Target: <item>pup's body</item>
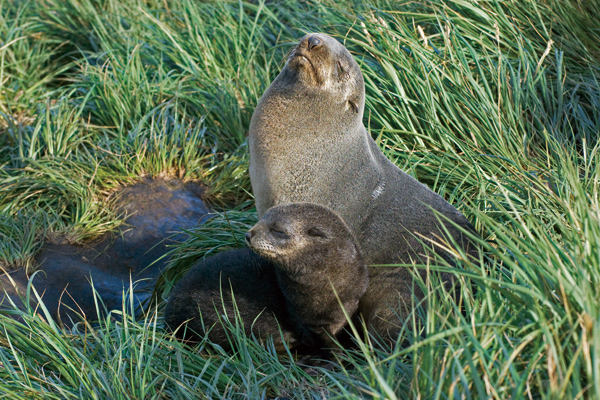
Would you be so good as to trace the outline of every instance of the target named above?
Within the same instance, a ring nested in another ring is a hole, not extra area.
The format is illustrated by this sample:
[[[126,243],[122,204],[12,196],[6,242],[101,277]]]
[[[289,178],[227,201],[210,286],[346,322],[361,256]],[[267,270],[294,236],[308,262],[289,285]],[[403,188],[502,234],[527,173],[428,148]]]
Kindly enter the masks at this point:
[[[339,216],[324,206],[306,203],[280,205],[268,211],[246,235],[248,244],[258,255],[247,249],[224,252],[200,262],[184,275],[172,291],[165,312],[165,322],[180,338],[197,341],[208,332],[209,340],[229,349],[229,340],[220,320],[224,314],[233,323],[235,312],[232,297],[232,293],[247,335],[253,334],[263,340],[270,336],[280,352],[284,341],[289,349],[301,344],[314,348],[331,347],[335,337],[347,323],[346,313],[350,318],[358,308],[359,302],[367,287],[368,275],[360,250],[351,232]]]
[[[224,316],[235,325],[236,307],[244,324],[244,331],[247,336],[253,334],[263,341],[272,336],[277,351],[282,351],[284,340],[291,349],[298,343],[293,333],[294,329],[286,311],[284,297],[278,286],[273,263],[257,255],[247,248],[225,252],[201,261],[189,270],[172,290],[165,312],[165,322],[181,339],[196,342],[202,339],[207,333],[210,340],[226,349],[231,349],[227,332],[221,323]]]

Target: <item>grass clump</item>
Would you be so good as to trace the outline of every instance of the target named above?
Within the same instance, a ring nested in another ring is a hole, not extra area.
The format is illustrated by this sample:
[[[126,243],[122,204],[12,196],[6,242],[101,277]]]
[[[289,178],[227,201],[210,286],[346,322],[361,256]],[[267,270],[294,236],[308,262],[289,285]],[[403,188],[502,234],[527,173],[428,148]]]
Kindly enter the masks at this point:
[[[40,32],[42,26],[33,19],[31,8],[14,6],[10,1],[4,1],[0,2],[0,36],[1,40],[0,49],[0,129],[6,128],[8,121],[26,123],[35,115],[36,104],[45,99],[53,89],[57,77],[66,67],[64,62],[53,57],[55,52],[60,45],[46,42]]]
[[[48,227],[49,223],[47,214],[40,213],[32,215],[27,215],[19,212],[13,216],[8,213],[0,213],[0,268],[4,271],[21,268],[25,268],[29,270],[33,265],[33,257],[42,245],[45,232]]]
[[[120,222],[106,199],[115,188],[146,176],[166,176],[205,182],[218,213],[173,250],[170,264],[156,292],[165,298],[172,284],[200,258],[242,245],[244,232],[257,221],[250,194],[246,134],[256,102],[278,72],[294,41],[308,31],[321,31],[335,36],[351,50],[364,72],[367,96],[364,122],[387,156],[401,168],[435,190],[463,212],[481,233],[482,259],[461,261],[452,271],[463,284],[459,305],[443,289],[416,279],[429,295],[413,316],[423,322],[421,332],[407,330],[393,349],[374,346],[369,340],[340,354],[334,367],[310,376],[290,360],[233,331],[237,352],[228,355],[206,342],[196,349],[185,348],[162,330],[159,314],[152,307],[145,318],[135,319],[125,305],[117,317],[68,329],[54,325],[43,310],[5,311],[0,317],[1,387],[5,393],[36,398],[204,397],[387,398],[545,398],[600,398],[600,317],[598,291],[600,280],[600,237],[598,133],[600,129],[600,42],[594,17],[600,11],[596,2],[546,0],[469,2],[460,1],[368,2],[243,2],[38,0],[28,3],[0,1],[0,267],[29,267],[47,232],[67,232],[73,242],[86,241],[115,228]],[[444,272],[451,267],[439,259],[425,268]]]
[[[0,355],[4,368],[0,372],[0,386],[13,398],[43,398],[58,399],[103,398],[118,399],[141,398],[155,399],[170,398],[208,398],[239,397],[239,392],[255,398],[265,398],[282,392],[297,393],[318,392],[319,384],[289,360],[279,359],[272,349],[263,347],[239,334],[239,341],[235,343],[236,354],[230,355],[206,342],[192,349],[175,340],[163,331],[161,318],[154,312],[141,319],[132,317],[134,305],[124,296],[122,308],[92,325],[84,321],[70,329],[55,325],[46,309],[37,310],[27,309],[16,314],[20,322],[3,315],[1,320]],[[37,296],[36,291],[30,291],[30,296]]]

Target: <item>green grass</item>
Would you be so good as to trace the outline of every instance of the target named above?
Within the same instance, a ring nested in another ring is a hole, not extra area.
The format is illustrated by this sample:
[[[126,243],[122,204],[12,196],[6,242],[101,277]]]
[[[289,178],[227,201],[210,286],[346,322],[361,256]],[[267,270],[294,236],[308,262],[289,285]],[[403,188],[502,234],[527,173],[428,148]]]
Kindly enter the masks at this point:
[[[172,250],[169,268],[156,290],[158,300],[165,297],[173,283],[200,257],[239,246],[244,233],[255,221],[247,168],[246,134],[256,102],[283,65],[285,55],[304,32],[321,31],[338,37],[355,55],[365,76],[367,96],[364,122],[387,156],[408,173],[430,186],[463,212],[481,232],[482,260],[463,260],[455,272],[464,284],[459,306],[442,289],[415,279],[427,292],[426,308],[416,307],[414,318],[423,320],[423,333],[408,331],[398,340],[411,346],[386,349],[365,343],[339,354],[339,364],[314,376],[299,368],[290,357],[278,357],[232,327],[236,353],[227,355],[208,342],[192,350],[173,340],[161,327],[161,303],[149,309],[146,317],[136,320],[125,302],[119,317],[69,329],[51,324],[43,310],[23,310],[17,322],[5,310],[0,317],[0,391],[10,398],[265,398],[279,395],[300,398],[483,398],[600,399],[600,168],[600,47],[599,2],[570,0],[432,1],[403,2],[376,0],[336,4],[332,1],[218,2],[117,0],[47,0],[0,2],[0,267],[33,269],[32,260],[48,234],[63,233],[74,243],[86,242],[118,227],[120,218],[106,199],[118,187],[148,176],[167,176],[207,183],[210,203],[219,211],[211,221],[187,233],[189,238]],[[441,260],[431,270],[449,269]]]

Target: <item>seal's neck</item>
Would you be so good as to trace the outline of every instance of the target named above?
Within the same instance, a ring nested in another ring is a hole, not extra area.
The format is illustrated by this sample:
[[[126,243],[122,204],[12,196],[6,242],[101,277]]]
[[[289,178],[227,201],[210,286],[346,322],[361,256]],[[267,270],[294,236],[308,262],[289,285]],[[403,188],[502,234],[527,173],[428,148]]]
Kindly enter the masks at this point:
[[[362,111],[358,114],[348,110],[346,100],[338,95],[322,88],[307,86],[292,77],[279,75],[263,95],[252,117],[251,130],[258,129],[262,132],[267,132],[271,135],[282,135],[306,139],[305,135],[327,137],[332,138],[337,135],[342,135],[361,125]]]

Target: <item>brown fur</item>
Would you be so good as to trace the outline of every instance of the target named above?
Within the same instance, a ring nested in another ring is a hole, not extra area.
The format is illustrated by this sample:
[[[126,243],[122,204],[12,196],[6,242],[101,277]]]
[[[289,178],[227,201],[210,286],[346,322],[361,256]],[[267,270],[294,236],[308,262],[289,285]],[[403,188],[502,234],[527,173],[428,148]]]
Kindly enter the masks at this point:
[[[269,210],[261,219],[246,235],[248,245],[256,252],[274,263],[280,290],[283,294],[289,318],[295,323],[298,335],[304,345],[320,347],[333,347],[333,339],[343,329],[347,322],[347,318],[353,315],[358,308],[359,302],[367,287],[368,275],[360,250],[353,235],[340,217],[324,206],[308,203],[294,203],[277,206]]]

